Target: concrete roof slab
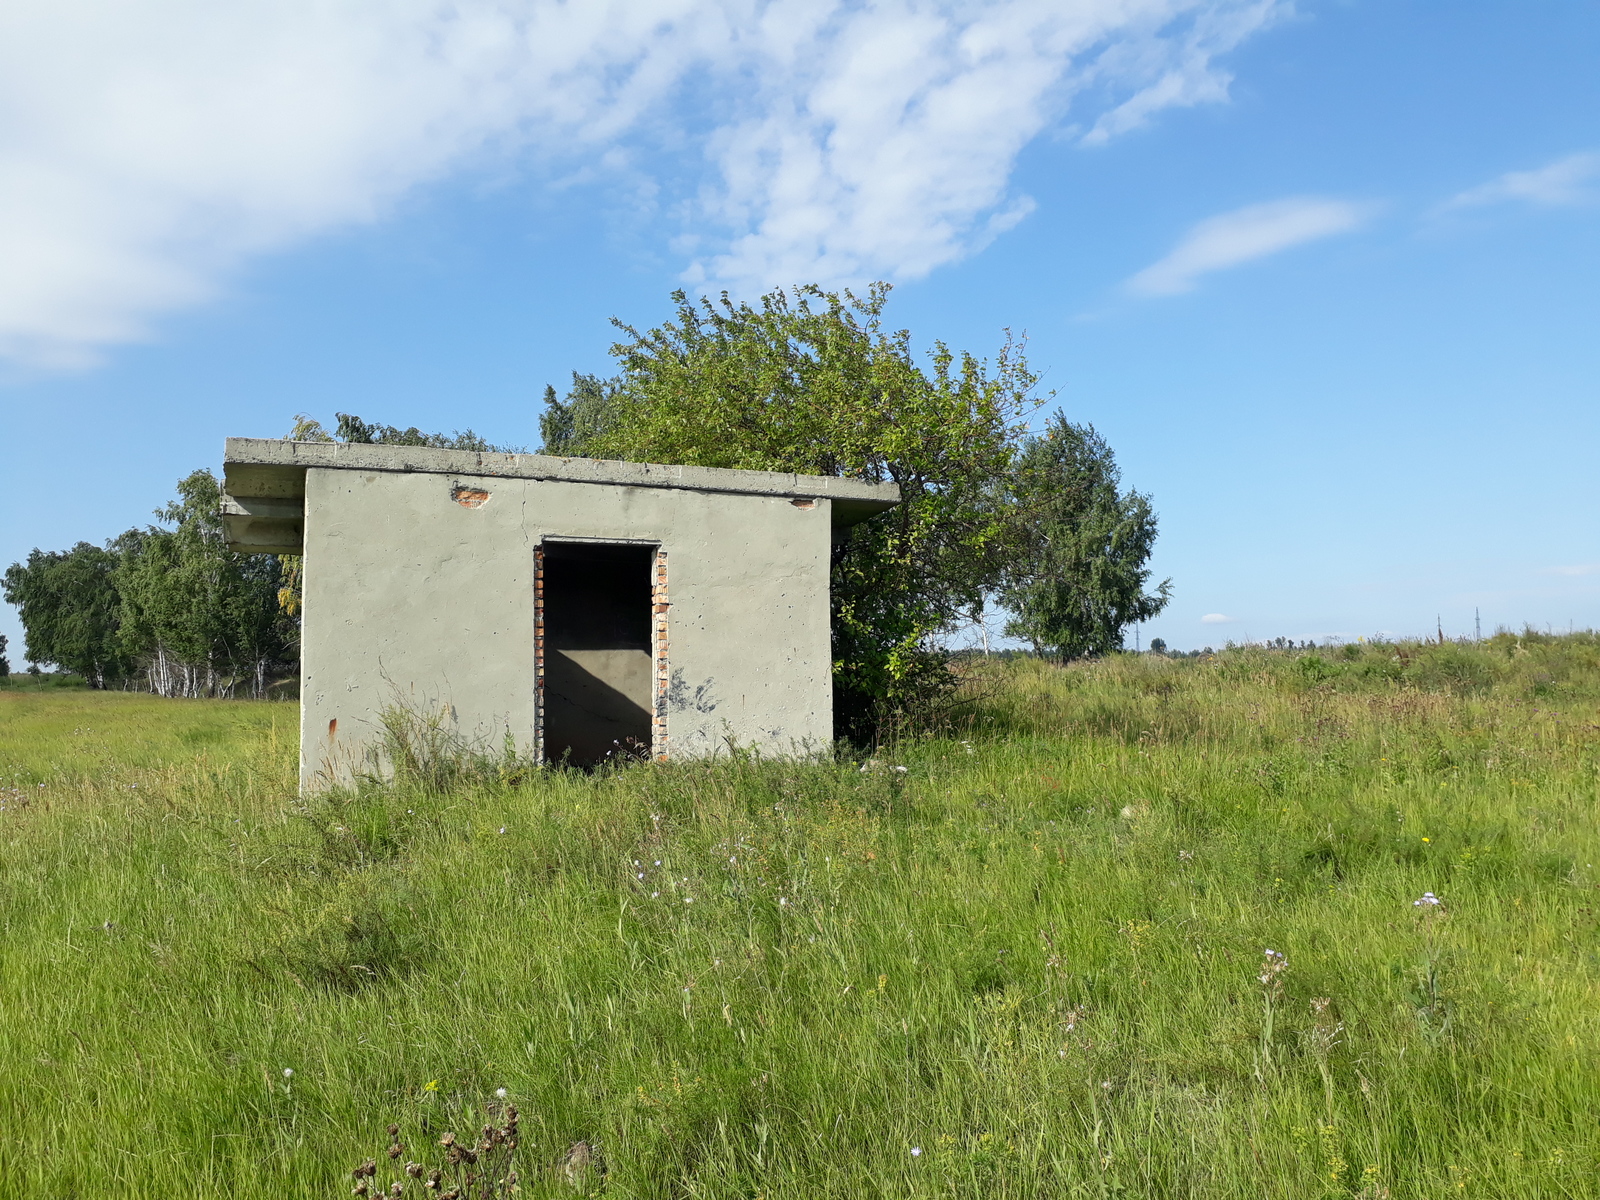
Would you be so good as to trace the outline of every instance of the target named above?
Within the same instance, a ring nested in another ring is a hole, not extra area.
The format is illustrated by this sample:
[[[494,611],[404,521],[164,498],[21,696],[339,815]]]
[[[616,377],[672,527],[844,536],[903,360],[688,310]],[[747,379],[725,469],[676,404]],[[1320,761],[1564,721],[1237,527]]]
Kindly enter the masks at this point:
[[[237,477],[243,487],[268,487],[274,478],[287,484],[294,474],[310,467],[370,471],[418,472],[566,481],[608,485],[679,488],[701,491],[849,500],[871,511],[884,511],[900,502],[899,485],[839,477],[524,454],[511,454],[375,444],[227,438],[225,448],[225,470],[230,481]],[[271,492],[250,490],[249,494],[265,495]]]
[[[679,489],[701,492],[829,500],[833,526],[850,526],[895,506],[901,501],[899,485],[838,477],[523,454],[512,454],[377,444],[228,438],[225,444],[225,526],[234,549],[286,553],[299,541],[299,514],[289,511],[305,494],[305,473],[310,468],[547,480],[609,486]]]

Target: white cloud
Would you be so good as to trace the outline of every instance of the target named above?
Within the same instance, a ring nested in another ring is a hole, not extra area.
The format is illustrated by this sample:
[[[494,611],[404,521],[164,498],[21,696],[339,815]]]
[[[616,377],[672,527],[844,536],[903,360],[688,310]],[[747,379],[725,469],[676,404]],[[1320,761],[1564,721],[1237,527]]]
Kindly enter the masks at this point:
[[[1099,117],[1083,139],[1086,145],[1102,144],[1114,136],[1142,126],[1163,109],[1225,100],[1232,75],[1216,67],[1214,59],[1289,11],[1291,6],[1271,0],[1256,1],[1206,10],[1186,31],[1157,43],[1147,39],[1130,39],[1117,43],[1102,56],[1099,71],[1114,79],[1120,76],[1144,77],[1148,82],[1126,100]]]
[[[1558,207],[1580,204],[1596,199],[1595,190],[1588,185],[1600,176],[1600,152],[1582,152],[1569,155],[1542,168],[1509,172],[1489,182],[1459,193],[1444,205],[1445,209],[1482,206],[1514,201],[1520,201],[1542,207]]]
[[[1553,567],[1548,569],[1548,573],[1568,577],[1581,577],[1600,573],[1600,563],[1592,563],[1578,565]]]
[[[1366,218],[1370,209],[1347,201],[1315,197],[1299,197],[1248,206],[1202,220],[1193,227],[1169,254],[1129,279],[1126,288],[1139,295],[1174,295],[1192,290],[1201,275],[1245,263],[1304,243],[1356,229]]]
[[[1232,623],[1234,619],[1224,614],[1218,613],[1210,613],[1200,617],[1201,623],[1213,625]]]
[[[1072,106],[1106,96],[1116,101],[1082,140],[1093,143],[1142,124],[1160,109],[1226,98],[1227,77],[1213,65],[1216,57],[1271,21],[1284,7],[1275,0],[1237,2],[1006,0],[974,7],[884,1],[840,10],[826,37],[778,42],[761,74],[764,82],[750,115],[722,127],[712,144],[721,184],[712,191],[711,215],[735,234],[722,251],[695,262],[688,278],[728,282],[746,289],[813,276],[848,281],[881,275],[914,279],[979,247],[1030,212],[1032,200],[1007,196],[1010,171],[1019,150]]]
[[[1026,215],[1032,202],[1008,188],[1016,153],[1045,128],[1071,118],[1091,143],[1135,127],[1166,107],[1225,99],[1228,78],[1214,59],[1271,21],[1291,0],[584,0],[228,0],[13,0],[0,11],[0,357],[47,364],[86,361],[104,346],[146,337],[155,317],[214,295],[242,261],[342,227],[379,218],[405,190],[469,167],[538,161],[578,174],[669,160],[688,243],[703,247],[685,277],[745,289],[809,279],[833,282],[915,277],[969,253]]]

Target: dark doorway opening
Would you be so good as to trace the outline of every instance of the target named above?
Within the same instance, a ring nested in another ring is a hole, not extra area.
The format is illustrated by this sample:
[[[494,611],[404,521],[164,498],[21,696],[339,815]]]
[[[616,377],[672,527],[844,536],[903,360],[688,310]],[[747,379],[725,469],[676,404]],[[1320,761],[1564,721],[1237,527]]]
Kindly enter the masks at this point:
[[[543,622],[544,644],[543,740],[545,760],[589,768],[607,762],[647,757],[650,753],[653,709],[651,621],[653,545],[545,542],[543,546]]]

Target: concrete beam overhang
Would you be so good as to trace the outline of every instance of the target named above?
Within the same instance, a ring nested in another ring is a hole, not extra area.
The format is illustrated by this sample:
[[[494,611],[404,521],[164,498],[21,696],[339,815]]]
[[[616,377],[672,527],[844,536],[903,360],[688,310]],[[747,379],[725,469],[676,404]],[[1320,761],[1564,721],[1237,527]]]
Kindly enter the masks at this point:
[[[240,552],[298,554],[303,544],[305,475],[308,468],[398,472],[572,482],[602,486],[668,488],[701,492],[782,497],[798,502],[828,499],[834,529],[849,527],[900,503],[899,485],[836,477],[521,454],[510,454],[375,444],[228,438],[225,443],[223,521],[229,547]]]

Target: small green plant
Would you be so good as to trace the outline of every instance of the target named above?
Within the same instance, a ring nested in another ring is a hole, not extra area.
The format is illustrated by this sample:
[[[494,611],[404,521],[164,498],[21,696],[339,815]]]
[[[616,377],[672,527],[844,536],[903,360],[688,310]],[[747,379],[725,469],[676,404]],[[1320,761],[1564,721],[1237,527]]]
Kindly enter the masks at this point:
[[[1275,1070],[1275,1017],[1283,996],[1283,975],[1289,968],[1287,957],[1281,952],[1266,947],[1257,977],[1261,986],[1264,1010],[1257,1061],[1256,1077],[1264,1082],[1266,1075]]]
[[[1297,667],[1301,674],[1311,683],[1319,683],[1337,674],[1339,669],[1317,653],[1309,653],[1300,657],[1297,662]]]
[[[1327,997],[1317,997],[1310,1001],[1314,1024],[1305,1034],[1306,1043],[1311,1051],[1323,1083],[1327,1127],[1333,1127],[1335,1116],[1335,1085],[1330,1063],[1332,1052],[1344,1036],[1344,1027],[1332,1011],[1332,999]]]
[[[397,701],[385,707],[380,714],[381,740],[381,758],[373,763],[374,769],[386,764],[396,782],[417,787],[425,791],[441,793],[469,777],[481,763],[482,754],[451,726],[451,705],[445,704],[423,707],[416,704]]]
[[[1423,946],[1423,960],[1414,1000],[1417,1020],[1436,1037],[1443,1037],[1450,1032],[1451,1014],[1441,988],[1441,952],[1438,943],[1438,925],[1449,916],[1444,902],[1429,890],[1413,903],[1421,930]]]
[[[441,795],[455,788],[477,784],[516,785],[540,768],[519,746],[508,729],[498,756],[486,745],[464,737],[453,725],[453,710],[451,704],[428,704],[398,697],[380,712],[380,740],[370,757],[364,780],[380,785],[389,782]]]

